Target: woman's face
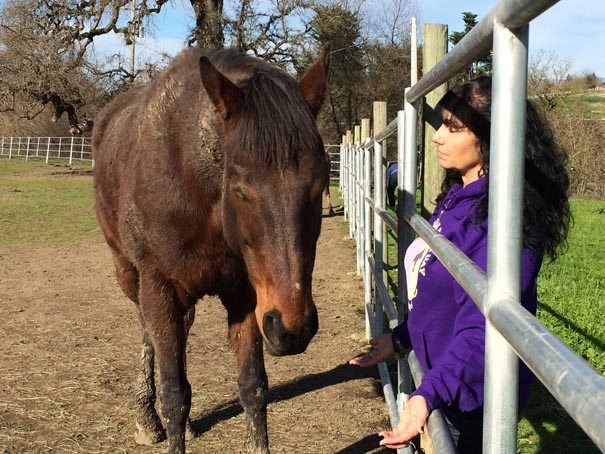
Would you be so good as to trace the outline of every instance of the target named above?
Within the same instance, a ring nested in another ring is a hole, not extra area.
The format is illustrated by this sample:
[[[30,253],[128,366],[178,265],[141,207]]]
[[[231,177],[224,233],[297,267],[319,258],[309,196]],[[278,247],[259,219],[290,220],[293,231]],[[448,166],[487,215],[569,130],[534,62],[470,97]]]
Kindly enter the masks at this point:
[[[436,144],[439,163],[441,167],[447,170],[455,170],[459,172],[465,186],[479,178],[479,172],[481,168],[480,143],[476,135],[466,127],[455,127],[461,122],[451,118],[451,112],[444,111],[444,120],[441,126],[433,136],[432,142]]]

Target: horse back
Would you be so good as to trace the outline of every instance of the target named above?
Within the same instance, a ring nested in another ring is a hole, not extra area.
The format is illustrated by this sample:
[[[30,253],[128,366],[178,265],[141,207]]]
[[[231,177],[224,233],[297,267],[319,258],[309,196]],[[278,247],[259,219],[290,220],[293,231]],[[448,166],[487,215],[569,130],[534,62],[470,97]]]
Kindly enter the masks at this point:
[[[205,258],[223,255],[225,247],[222,236],[220,202],[223,163],[218,122],[214,109],[201,84],[198,62],[201,51],[190,48],[184,52],[154,81],[144,87],[135,88],[117,97],[98,114],[92,141],[95,164],[94,176],[97,215],[108,243],[115,252],[128,257],[134,264],[153,261],[168,274],[176,270],[207,267]]]

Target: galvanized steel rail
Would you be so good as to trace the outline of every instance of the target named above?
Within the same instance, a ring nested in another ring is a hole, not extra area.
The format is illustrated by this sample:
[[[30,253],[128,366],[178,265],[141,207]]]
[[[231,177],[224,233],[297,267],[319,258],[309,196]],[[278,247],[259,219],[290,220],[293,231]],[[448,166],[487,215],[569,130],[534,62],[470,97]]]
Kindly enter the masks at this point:
[[[472,298],[486,317],[486,361],[483,453],[498,454],[516,452],[518,357],[523,360],[600,449],[605,451],[605,379],[526,311],[520,304],[520,257],[522,233],[523,186],[511,176],[523,174],[526,100],[528,23],[559,0],[502,0],[446,56],[406,92],[405,109],[375,138],[343,137],[342,158],[344,176],[340,178],[345,202],[345,214],[349,220],[351,236],[363,235],[358,241],[358,271],[364,276],[367,337],[382,333],[384,310],[391,329],[404,318],[407,305],[402,304],[395,310],[383,280],[382,244],[384,223],[398,235],[399,301],[407,302],[403,255],[417,232]],[[490,50],[494,51],[492,98],[492,119],[489,193],[488,276],[415,211],[416,183],[417,113],[415,105],[422,97]],[[383,141],[397,132],[398,147],[398,195],[400,208],[397,222],[384,208],[384,180],[381,149]],[[379,366],[392,423],[396,426],[403,404],[407,401],[406,362],[399,362],[398,392],[394,394],[384,363]],[[428,431],[440,453],[456,452],[442,422],[435,424],[433,416],[428,423]],[[418,365],[411,356],[410,366],[418,381]]]

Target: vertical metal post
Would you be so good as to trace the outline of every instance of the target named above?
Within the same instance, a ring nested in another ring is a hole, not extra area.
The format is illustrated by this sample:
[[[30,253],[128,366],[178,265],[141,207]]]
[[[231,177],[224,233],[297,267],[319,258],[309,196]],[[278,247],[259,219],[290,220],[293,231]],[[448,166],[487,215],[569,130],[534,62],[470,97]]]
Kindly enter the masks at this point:
[[[407,291],[405,271],[403,260],[407,248],[411,242],[406,236],[406,231],[412,230],[403,218],[404,184],[403,176],[404,172],[404,166],[408,164],[405,155],[405,136],[406,128],[404,111],[398,111],[397,118],[397,151],[398,173],[397,198],[398,238],[398,260],[398,292],[397,299],[398,319],[399,323],[404,323],[407,312]],[[398,374],[397,389],[397,405],[400,418],[408,401],[409,394],[412,390],[412,385],[413,381],[411,375],[406,359],[402,358],[398,358],[397,365]],[[411,447],[397,449],[399,454],[412,454]]]
[[[405,122],[403,138],[398,137],[398,164],[399,168],[398,175],[398,233],[399,243],[398,247],[399,289],[399,296],[401,303],[399,310],[399,314],[402,320],[406,317],[408,309],[407,281],[406,280],[404,262],[405,252],[415,237],[415,232],[404,219],[406,212],[410,214],[416,212],[417,162],[417,140],[418,114],[415,106],[405,101],[405,114],[398,113],[398,120],[401,115]],[[411,392],[412,382],[408,365],[399,364],[399,391],[402,395],[402,400],[407,401],[407,393]],[[409,88],[405,88],[406,95]]]
[[[21,154],[21,137],[18,137],[17,154],[18,158],[19,157],[21,156],[20,152]]]
[[[360,146],[361,138],[361,125],[356,125],[354,129],[355,151],[355,204],[357,208],[355,211],[355,243],[357,251],[357,276],[361,275],[363,248],[362,249],[363,239],[362,226],[363,218],[362,209],[363,211],[362,186],[363,182],[362,159],[362,155]]]
[[[372,298],[372,271],[367,258],[371,255],[372,230],[371,223],[371,218],[372,208],[364,199],[363,203],[364,211],[364,219],[363,223],[364,233],[363,255],[364,261],[363,267],[364,271],[364,302],[367,308],[371,304]],[[370,148],[362,149],[364,164],[364,198],[371,195],[371,153]],[[370,123],[370,119],[362,119],[361,131],[362,143],[369,137]],[[365,318],[366,336],[369,339],[372,335],[371,327],[368,318]]]
[[[345,170],[345,194],[343,199],[346,209],[346,214],[345,219],[349,220],[350,216],[349,194],[350,188],[350,174],[351,170],[349,160],[350,162],[350,152],[348,144],[348,135],[344,134],[345,152],[346,157],[345,162],[346,169]]]
[[[486,302],[486,349],[483,453],[516,453],[518,401],[518,358],[504,338],[498,333],[489,320],[490,308],[505,297],[520,301],[520,273],[523,230],[523,185],[526,123],[528,25],[519,31],[513,32],[496,21],[494,25],[494,65],[492,88],[491,140],[489,188],[488,275]]]
[[[338,164],[338,188],[344,199],[344,175],[345,155],[344,150],[345,136],[342,136],[340,144],[340,161]]]
[[[342,190],[343,210],[344,220],[348,219],[348,177],[348,155],[347,150],[346,135],[343,135],[342,138],[342,168],[340,177],[342,181]]]
[[[40,140],[42,138],[39,137],[38,136],[37,141],[36,154],[36,158],[40,157],[39,156],[40,142]]]
[[[13,141],[13,137],[10,138],[9,155],[9,159],[12,159],[12,153]]]
[[[352,146],[352,133],[349,129],[347,132],[347,147],[349,159],[348,160],[349,171],[348,192],[349,220],[349,237],[353,239],[353,235],[354,231],[353,229],[355,214],[355,209],[353,201],[354,199],[354,183],[355,179],[354,172],[354,156]]]
[[[46,158],[46,162],[47,164],[49,160],[50,148],[50,142],[51,138],[49,136],[48,139],[47,144]]]
[[[417,21],[414,15],[411,20],[411,86],[415,85],[417,81],[418,77],[417,50]]]
[[[28,161],[29,155],[30,139],[32,138],[28,137],[27,139],[26,154],[26,161]]]
[[[374,146],[374,200],[376,207],[384,209],[385,204],[383,191],[384,185],[384,175],[382,163],[383,162],[382,151],[382,144],[376,142]],[[375,260],[374,279],[383,279],[383,264],[384,222],[381,217],[375,214],[374,217],[374,256]],[[383,306],[381,300],[377,296],[374,298],[375,304],[375,318],[378,331],[377,335],[382,334],[384,327],[384,319]]]

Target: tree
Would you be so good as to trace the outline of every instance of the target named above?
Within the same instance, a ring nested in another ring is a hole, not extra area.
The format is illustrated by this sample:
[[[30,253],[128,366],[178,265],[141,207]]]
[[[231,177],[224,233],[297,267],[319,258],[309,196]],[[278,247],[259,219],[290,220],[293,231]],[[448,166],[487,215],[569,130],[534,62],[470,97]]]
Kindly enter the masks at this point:
[[[387,116],[390,120],[397,115],[397,111],[403,108],[405,87],[410,86],[411,39],[410,35],[411,27],[411,18],[414,14],[415,3],[409,0],[385,0],[369,14],[367,14],[366,26],[363,32],[365,36],[365,69],[366,74],[364,92],[366,96],[365,102],[369,107],[373,101],[387,101]],[[396,150],[389,146],[388,150]]]
[[[223,0],[190,0],[196,19],[196,24],[192,33],[193,38],[189,40],[190,45],[195,42],[202,47],[208,49],[218,49],[222,48],[224,44],[223,25]]]
[[[331,140],[340,141],[341,136],[359,122],[359,98],[364,79],[363,50],[363,41],[361,37],[359,11],[352,10],[343,5],[316,6],[315,17],[311,24],[311,35],[316,42],[318,48],[331,43],[329,79],[326,104],[319,119],[320,124],[333,129]]]
[[[269,1],[249,0],[239,0],[232,4],[230,10],[225,13],[224,22],[224,31],[227,45],[269,61],[275,62],[291,73],[296,73],[305,67],[306,48],[311,27],[312,0],[273,0]]]
[[[332,46],[328,95],[324,109],[318,120],[322,133],[327,140],[338,143],[347,130],[360,123],[361,119],[372,117],[372,101],[387,101],[388,118],[394,118],[397,111],[403,108],[405,86],[409,86],[410,64],[410,49],[409,26],[412,9],[410,0],[385,0],[371,5],[345,0],[315,6],[315,14],[310,35],[316,41],[315,54],[326,42],[331,42]]]
[[[561,93],[564,82],[569,79],[569,72],[571,68],[571,60],[559,58],[554,52],[548,52],[543,50],[539,50],[531,57],[528,67],[528,95],[533,98],[539,100],[541,105],[548,111],[554,110],[560,102]]]
[[[597,87],[600,83],[599,79],[595,72],[586,72],[583,76],[585,87],[588,89],[593,89]]]
[[[87,52],[96,37],[112,32],[130,37],[136,24],[160,9],[168,0],[139,1],[129,23],[124,18],[131,13],[126,0],[112,1],[9,0],[2,7],[0,22],[0,112],[10,112],[20,118],[33,119],[43,112],[48,105],[52,106],[52,120],[56,121],[65,113],[72,131],[79,133],[83,125],[90,125],[89,121],[81,121],[81,114],[92,115],[108,94],[103,88],[116,85],[114,81],[131,82],[135,76],[122,63],[116,67],[96,65],[87,56]],[[150,67],[139,70],[148,72]]]
[[[45,106],[52,105],[54,121],[66,113],[73,131],[77,131],[83,114],[94,115],[99,105],[98,100],[92,103],[90,97],[107,99],[135,83],[142,83],[158,72],[158,63],[147,63],[134,70],[119,54],[97,63],[91,46],[98,37],[111,33],[123,36],[126,44],[130,44],[142,26],[150,27],[154,17],[170,0],[7,0],[1,10],[0,31],[0,110],[29,120],[44,112]],[[292,71],[302,67],[300,59],[309,27],[308,0],[231,0],[226,15],[223,10],[223,0],[189,0],[195,16],[195,25],[188,39],[189,45],[198,45],[207,49],[220,49],[226,44],[278,63]]]
[[[458,77],[458,82],[463,82],[482,75],[490,75],[492,71],[492,53],[491,51],[484,57],[480,58],[474,62],[467,68],[466,73]],[[470,12],[463,12],[462,14],[465,27],[463,31],[456,32],[452,32],[449,37],[450,43],[454,46],[458,44],[472,29],[473,27],[477,25],[477,15]]]

